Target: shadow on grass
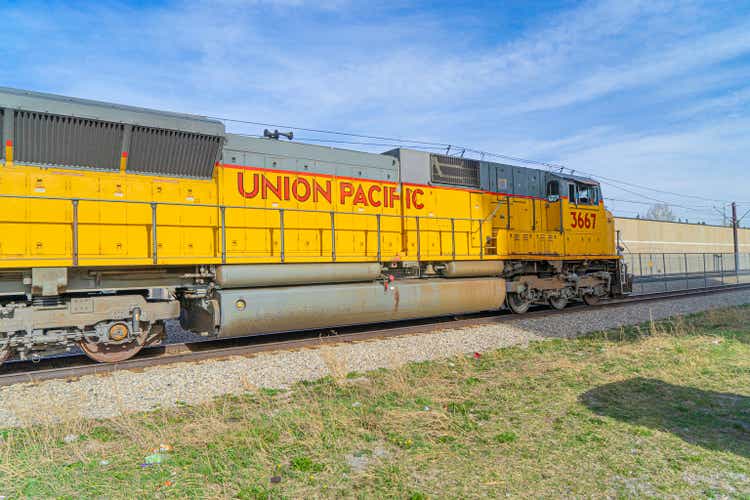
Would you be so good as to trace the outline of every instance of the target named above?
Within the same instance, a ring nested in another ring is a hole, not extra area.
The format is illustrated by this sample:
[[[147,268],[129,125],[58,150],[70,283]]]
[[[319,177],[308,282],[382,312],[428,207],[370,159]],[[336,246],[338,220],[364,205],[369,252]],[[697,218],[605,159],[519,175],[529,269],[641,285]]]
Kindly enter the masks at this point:
[[[698,445],[710,450],[725,451],[750,458],[750,397],[736,394],[707,391],[691,387],[670,384],[657,379],[634,378],[597,387],[581,395],[579,400],[597,414],[614,418],[631,424],[669,432],[692,444]]]

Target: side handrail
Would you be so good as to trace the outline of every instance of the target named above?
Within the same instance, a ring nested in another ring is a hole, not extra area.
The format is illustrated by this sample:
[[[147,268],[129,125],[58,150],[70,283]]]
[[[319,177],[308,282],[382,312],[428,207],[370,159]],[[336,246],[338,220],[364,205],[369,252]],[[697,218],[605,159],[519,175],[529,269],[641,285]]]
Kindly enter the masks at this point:
[[[429,216],[335,211],[279,207],[253,207],[234,205],[156,201],[124,200],[78,197],[45,196],[0,194],[0,198],[11,199],[57,201],[72,203],[72,266],[79,266],[79,229],[80,225],[79,212],[81,203],[108,203],[147,206],[151,206],[151,259],[154,264],[158,263],[159,256],[158,235],[159,224],[157,218],[159,206],[215,209],[219,211],[219,224],[221,247],[220,257],[222,263],[226,263],[228,258],[226,235],[227,231],[226,214],[227,210],[252,210],[278,212],[280,237],[279,246],[281,263],[287,259],[285,244],[285,213],[330,214],[331,246],[331,257],[334,262],[337,258],[336,245],[336,216],[358,216],[375,218],[377,241],[376,260],[382,260],[382,218],[411,219],[416,220],[417,259],[421,261],[422,255],[421,240],[422,232],[432,232],[447,233],[447,230],[421,227],[420,220],[440,221],[450,222],[451,244],[450,254],[454,259],[458,256],[456,240],[456,222],[471,222],[470,230],[457,232],[473,234],[473,223],[478,222],[480,235],[480,259],[484,259],[484,246],[481,240],[483,219],[471,218]],[[473,255],[470,250],[465,256]],[[366,234],[370,229],[362,229]],[[407,233],[413,230],[405,229]],[[216,258],[215,254],[209,258]]]

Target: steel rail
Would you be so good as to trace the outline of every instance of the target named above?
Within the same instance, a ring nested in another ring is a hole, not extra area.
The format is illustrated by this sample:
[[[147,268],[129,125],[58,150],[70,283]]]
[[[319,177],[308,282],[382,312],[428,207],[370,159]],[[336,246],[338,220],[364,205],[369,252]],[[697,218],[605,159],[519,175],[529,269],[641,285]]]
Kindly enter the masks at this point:
[[[501,323],[522,319],[534,319],[588,310],[588,306],[577,304],[562,310],[539,308],[520,316],[504,311],[470,315],[429,318],[371,325],[360,325],[335,329],[283,333],[165,345],[146,349],[132,359],[120,363],[108,364],[96,363],[82,354],[41,360],[42,368],[29,362],[10,362],[0,369],[0,387],[21,383],[33,383],[55,379],[73,379],[88,375],[111,373],[118,371],[140,369],[177,363],[224,359],[235,356],[250,356],[265,352],[282,351],[319,347],[325,345],[370,341],[409,335],[427,334],[441,330]],[[705,295],[750,289],[750,283],[708,288],[651,293],[604,301],[593,308],[600,309],[650,301],[676,299],[688,296]]]

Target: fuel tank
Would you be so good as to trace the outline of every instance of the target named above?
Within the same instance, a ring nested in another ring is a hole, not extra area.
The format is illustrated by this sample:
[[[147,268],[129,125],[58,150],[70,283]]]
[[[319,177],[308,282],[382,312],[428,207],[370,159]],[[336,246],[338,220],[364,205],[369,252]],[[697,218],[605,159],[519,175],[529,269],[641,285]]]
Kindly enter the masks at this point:
[[[438,271],[442,275],[450,278],[467,277],[494,276],[499,276],[504,270],[504,261],[453,261],[448,263]]]
[[[382,322],[476,312],[501,309],[505,298],[505,283],[503,279],[490,278],[450,279],[436,278],[432,279],[409,279],[387,283],[355,283],[249,289],[217,290],[215,303],[219,310],[211,312],[218,317],[218,333],[220,337],[230,337]]]
[[[343,263],[317,264],[269,264],[247,265],[224,265],[216,267],[216,281],[223,288],[263,287],[314,284],[375,281],[381,273],[381,267],[379,263]]]

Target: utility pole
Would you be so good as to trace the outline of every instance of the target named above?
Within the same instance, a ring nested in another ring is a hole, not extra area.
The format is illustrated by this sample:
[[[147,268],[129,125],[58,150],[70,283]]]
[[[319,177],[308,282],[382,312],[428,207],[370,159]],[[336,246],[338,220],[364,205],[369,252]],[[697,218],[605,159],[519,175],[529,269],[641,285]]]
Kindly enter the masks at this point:
[[[732,202],[731,206],[732,210],[732,215],[733,243],[734,254],[735,270],[735,274],[739,276],[739,267],[740,259],[739,252],[738,231],[738,227],[739,223],[737,215],[737,207],[736,202]]]

